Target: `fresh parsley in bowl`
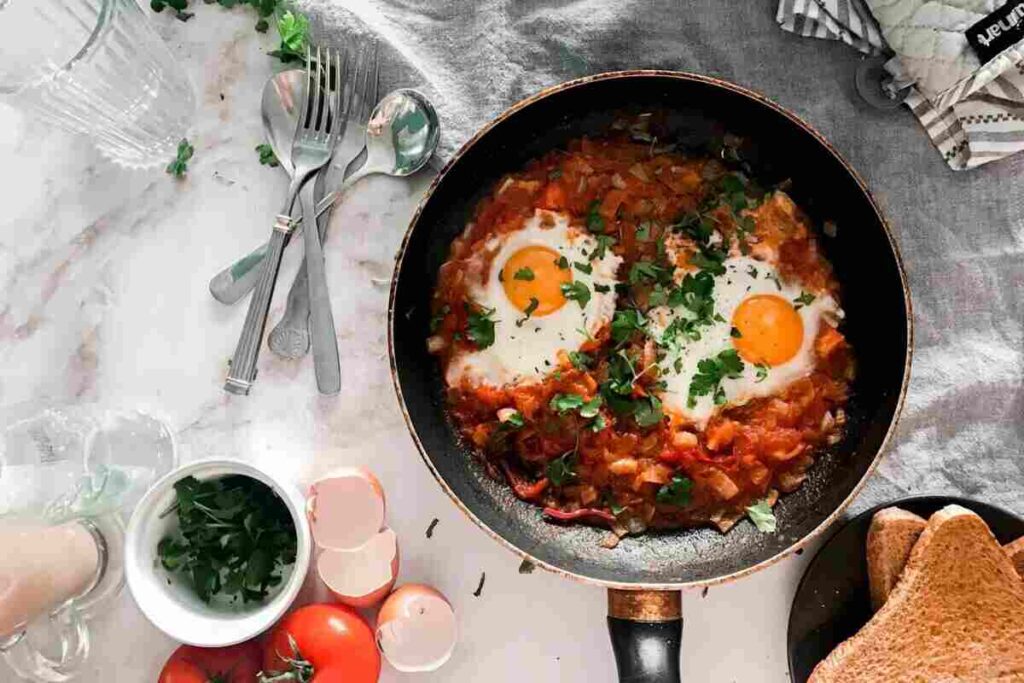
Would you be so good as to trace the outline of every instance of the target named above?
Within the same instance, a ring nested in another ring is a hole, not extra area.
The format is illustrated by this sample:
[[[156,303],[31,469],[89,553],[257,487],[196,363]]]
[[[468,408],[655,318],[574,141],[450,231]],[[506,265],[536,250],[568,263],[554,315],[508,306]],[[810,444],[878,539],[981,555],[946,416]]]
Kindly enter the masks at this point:
[[[293,604],[305,580],[309,568],[312,539],[305,511],[305,498],[296,481],[274,469],[231,460],[212,460],[187,464],[156,482],[138,503],[128,526],[125,551],[125,572],[129,588],[139,608],[155,626],[179,642],[202,647],[223,647],[251,639],[274,624]]]
[[[201,481],[190,475],[174,483],[175,503],[163,516],[176,515],[179,527],[162,538],[157,547],[157,556],[164,569],[186,580],[200,600],[208,604],[216,597],[245,603],[265,601],[272,589],[281,584],[286,566],[294,564],[296,553],[296,533],[290,512],[282,499],[266,484],[245,475],[230,475]]]

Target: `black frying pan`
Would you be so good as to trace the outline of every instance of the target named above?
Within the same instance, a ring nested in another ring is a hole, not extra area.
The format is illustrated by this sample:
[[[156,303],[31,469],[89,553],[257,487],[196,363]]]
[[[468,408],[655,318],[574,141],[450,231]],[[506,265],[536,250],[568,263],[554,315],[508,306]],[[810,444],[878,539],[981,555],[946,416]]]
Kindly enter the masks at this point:
[[[656,683],[678,681],[681,620],[679,589],[731,580],[773,563],[825,529],[848,504],[873,469],[893,429],[909,377],[912,329],[909,294],[897,249],[883,217],[858,175],[818,133],[800,119],[758,94],[720,80],[674,72],[640,71],[603,74],[556,86],[518,104],[489,124],[460,150],[434,182],[413,219],[398,255],[389,308],[389,345],[393,377],[409,428],[426,462],[443,488],[472,520],[515,553],[556,573],[609,587],[609,622],[621,682]],[[565,528],[543,521],[539,509],[515,498],[505,484],[489,478],[446,417],[441,372],[426,347],[431,293],[453,238],[462,231],[477,202],[503,174],[520,169],[526,162],[583,135],[600,135],[622,111],[664,111],[673,136],[689,145],[700,146],[728,132],[749,140],[743,151],[757,178],[767,184],[792,179],[790,193],[818,225],[832,219],[838,227],[835,237],[822,239],[842,286],[842,303],[847,315],[844,330],[855,350],[860,367],[848,408],[847,438],[819,457],[803,487],[777,504],[778,533],[762,535],[746,520],[724,535],[712,529],[684,530],[626,538],[613,551],[598,546],[606,532],[583,526]]]

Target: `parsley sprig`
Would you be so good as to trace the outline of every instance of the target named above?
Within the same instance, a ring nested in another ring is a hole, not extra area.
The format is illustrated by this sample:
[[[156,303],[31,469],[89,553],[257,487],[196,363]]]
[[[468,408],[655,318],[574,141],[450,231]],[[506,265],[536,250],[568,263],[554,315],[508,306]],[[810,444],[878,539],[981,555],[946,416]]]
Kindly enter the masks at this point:
[[[188,163],[194,155],[194,146],[186,139],[182,139],[177,147],[176,158],[169,163],[165,170],[169,174],[179,179],[184,177],[187,173]]]
[[[675,475],[670,482],[660,487],[656,495],[656,501],[661,504],[665,504],[680,507],[686,506],[690,500],[690,495],[693,485],[693,481],[683,476]]]
[[[721,385],[722,380],[729,378],[738,378],[742,372],[745,366],[735,349],[727,349],[722,351],[716,356],[703,359],[699,362],[697,368],[698,372],[694,375],[689,386],[687,406],[695,408],[698,396],[712,395],[717,406],[725,403],[726,397]]]
[[[480,308],[468,311],[466,336],[471,341],[480,349],[486,348],[492,345],[495,340],[495,325],[496,321],[491,317],[496,310],[492,308]]]

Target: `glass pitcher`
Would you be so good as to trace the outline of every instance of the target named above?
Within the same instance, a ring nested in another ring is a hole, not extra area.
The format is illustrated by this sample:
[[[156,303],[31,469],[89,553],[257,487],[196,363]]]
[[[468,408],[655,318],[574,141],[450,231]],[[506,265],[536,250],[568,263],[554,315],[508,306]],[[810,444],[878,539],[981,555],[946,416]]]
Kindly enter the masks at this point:
[[[124,529],[122,521],[149,485],[176,465],[176,450],[173,435],[164,423],[140,411],[109,410],[96,406],[43,406],[28,404],[0,410],[0,655],[15,672],[28,680],[55,682],[70,680],[81,668],[89,655],[88,619],[102,611],[124,586],[123,563]]]

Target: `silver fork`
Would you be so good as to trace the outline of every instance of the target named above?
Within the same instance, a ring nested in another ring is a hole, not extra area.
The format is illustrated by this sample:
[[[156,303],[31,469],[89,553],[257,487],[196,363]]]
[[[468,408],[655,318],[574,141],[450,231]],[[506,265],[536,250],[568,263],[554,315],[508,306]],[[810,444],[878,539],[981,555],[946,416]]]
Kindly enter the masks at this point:
[[[281,319],[271,331],[268,338],[268,346],[276,355],[290,359],[300,358],[308,352],[310,345],[309,319],[310,313],[306,267],[303,263],[297,273],[288,294],[285,311]],[[351,84],[347,110],[352,108],[354,99],[358,99],[358,123],[364,127],[377,103],[379,74],[376,44],[372,48],[365,50],[353,60],[352,76],[346,80]],[[365,145],[350,159],[340,159],[341,163],[351,166],[364,155]],[[322,219],[319,230],[321,243],[326,238],[328,221]]]
[[[291,153],[295,171],[282,212],[276,218],[259,281],[256,285],[224,388],[231,393],[248,395],[256,376],[256,364],[285,241],[294,228],[290,215],[293,202],[303,187],[312,201],[313,183],[304,183],[310,176],[329,161],[339,135],[343,134],[347,116],[339,115],[342,83],[342,57],[335,52],[325,50],[328,66],[325,82],[323,51],[318,46],[314,70],[311,50],[307,48],[306,73],[307,87]],[[340,388],[340,371],[324,273],[322,254],[314,211],[305,211],[303,221],[307,263],[310,273],[311,298],[314,302],[316,331],[322,333],[324,325],[329,324],[334,350],[333,379],[330,370],[330,354],[324,351],[322,340],[318,338],[314,350],[315,361],[319,355],[317,365],[317,382],[323,393],[336,393]],[[321,366],[324,366],[324,382],[321,386]],[[331,82],[337,85],[332,91]]]

